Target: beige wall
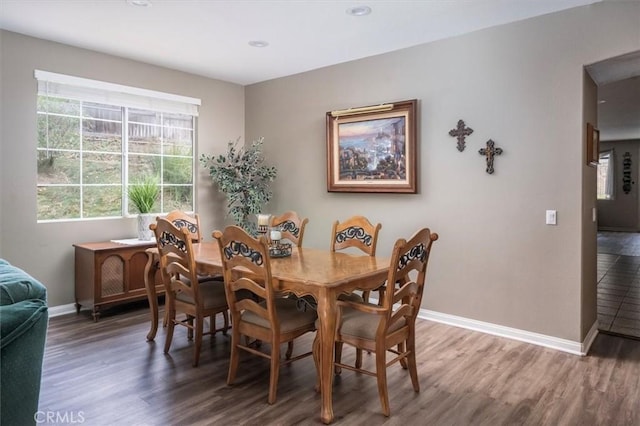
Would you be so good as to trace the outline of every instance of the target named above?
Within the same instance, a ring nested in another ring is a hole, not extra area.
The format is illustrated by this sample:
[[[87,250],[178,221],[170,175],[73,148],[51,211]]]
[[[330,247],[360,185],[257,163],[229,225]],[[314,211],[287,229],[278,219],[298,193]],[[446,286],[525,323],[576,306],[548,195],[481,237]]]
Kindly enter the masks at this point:
[[[614,157],[615,161],[614,174],[614,200],[598,200],[598,227],[605,230],[628,231],[635,232],[639,230],[638,191],[638,167],[640,160],[640,140],[624,140],[626,141],[602,142],[600,152],[614,148]],[[631,154],[632,182],[636,182],[632,186],[630,193],[625,194],[623,190],[623,167],[624,155],[627,151]]]
[[[554,14],[246,87],[247,139],[265,136],[267,156],[280,168],[271,212],[293,209],[310,218],[305,235],[305,245],[327,248],[331,221],[360,213],[384,224],[379,238],[379,253],[388,254],[396,238],[405,237],[426,225],[442,236],[434,247],[423,305],[426,309],[581,342],[595,320],[595,277],[583,277],[595,270],[595,228],[590,213],[596,195],[583,194],[583,187],[595,192],[595,174],[584,165],[583,65],[640,49],[640,3],[606,2]],[[325,111],[414,98],[419,99],[419,194],[409,195],[327,193],[326,188]],[[496,159],[494,176],[486,174],[484,160],[477,152],[491,137],[505,152]],[[447,134],[460,118],[474,129],[462,154],[455,149],[456,140]],[[545,209],[558,210],[558,226],[545,226]]]
[[[37,87],[33,69],[37,69],[199,98],[203,100],[198,121],[198,141],[197,154],[217,152],[226,148],[227,141],[244,135],[244,87],[81,49],[28,37],[9,32],[1,32],[0,56],[2,60],[1,74],[2,133],[0,167],[0,188],[1,200],[0,239],[2,257],[31,273],[48,286],[50,306],[74,303],[74,265],[72,244],[76,243],[134,237],[136,233],[135,218],[40,224],[36,224],[36,99]],[[224,211],[204,169],[197,163],[197,208],[203,220],[203,229],[210,230],[222,226]],[[210,239],[210,231],[204,234]]]
[[[640,3],[608,2],[587,6],[243,88],[236,85],[10,33],[0,31],[0,124],[0,254],[48,284],[51,306],[73,303],[73,243],[134,236],[135,219],[36,224],[35,113],[34,68],[202,98],[203,102],[198,130],[198,153],[219,152],[228,141],[246,133],[248,140],[265,135],[267,159],[279,167],[274,200],[268,208],[271,212],[294,209],[311,219],[305,235],[305,246],[327,247],[331,221],[360,213],[383,223],[378,252],[388,254],[395,238],[407,236],[423,225],[441,234],[432,257],[423,307],[430,310],[581,342],[595,318],[595,233],[590,211],[595,195],[594,169],[584,166],[584,124],[590,95],[583,74],[583,65],[640,49]],[[325,112],[329,110],[414,98],[419,99],[419,193],[415,195],[326,193]],[[197,202],[205,230],[223,226],[222,207],[203,170],[199,168]],[[505,152],[496,159],[494,176],[486,174],[483,158],[476,152],[491,137]],[[447,134],[461,118],[474,130],[463,153],[456,151],[455,140]],[[558,226],[544,226],[545,209],[558,209]]]

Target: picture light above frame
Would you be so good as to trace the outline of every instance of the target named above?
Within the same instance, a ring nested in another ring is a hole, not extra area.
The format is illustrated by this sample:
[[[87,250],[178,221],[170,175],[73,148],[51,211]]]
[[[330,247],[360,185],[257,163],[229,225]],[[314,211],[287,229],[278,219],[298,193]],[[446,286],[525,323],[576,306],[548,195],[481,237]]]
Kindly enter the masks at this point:
[[[417,99],[326,112],[327,144],[327,192],[417,193],[417,125],[416,121]]]
[[[340,110],[331,111],[331,115],[334,117],[338,117],[354,115],[371,112],[379,112],[392,110],[394,108],[394,104],[381,104],[379,105],[375,105],[363,107],[352,108]]]

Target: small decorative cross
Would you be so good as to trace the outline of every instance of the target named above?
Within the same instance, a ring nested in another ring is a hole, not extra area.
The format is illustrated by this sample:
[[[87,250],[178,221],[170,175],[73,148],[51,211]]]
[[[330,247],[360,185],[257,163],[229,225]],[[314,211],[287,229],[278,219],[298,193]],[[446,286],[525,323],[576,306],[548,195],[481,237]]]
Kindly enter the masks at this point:
[[[473,133],[473,129],[466,127],[463,120],[459,120],[457,124],[457,128],[449,131],[449,135],[453,137],[457,137],[457,148],[461,153],[465,148],[465,137]]]
[[[486,172],[489,174],[493,174],[494,170],[493,164],[495,155],[501,155],[503,151],[502,148],[495,147],[495,142],[491,139],[486,142],[486,148],[481,148],[478,152],[486,157],[486,164],[487,162]]]

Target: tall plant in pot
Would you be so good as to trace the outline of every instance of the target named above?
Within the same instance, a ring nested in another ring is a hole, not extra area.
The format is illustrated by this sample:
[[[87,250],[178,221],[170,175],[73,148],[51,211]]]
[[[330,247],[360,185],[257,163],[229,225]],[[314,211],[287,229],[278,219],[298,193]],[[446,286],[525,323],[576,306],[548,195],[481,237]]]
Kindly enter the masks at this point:
[[[149,240],[153,239],[153,231],[149,229],[149,225],[153,222],[154,219],[151,213],[160,191],[159,187],[155,179],[147,177],[142,180],[131,185],[128,189],[128,198],[138,212],[138,240]]]
[[[202,154],[200,160],[203,166],[208,169],[213,182],[218,185],[218,189],[227,197],[227,214],[233,219],[236,224],[252,235],[257,235],[257,227],[253,219],[257,213],[261,213],[264,205],[269,202],[272,196],[269,185],[277,176],[277,167],[265,165],[262,153],[262,146],[265,139],[261,137],[253,142],[248,146],[239,145],[240,138],[228,143],[226,154],[214,156]]]

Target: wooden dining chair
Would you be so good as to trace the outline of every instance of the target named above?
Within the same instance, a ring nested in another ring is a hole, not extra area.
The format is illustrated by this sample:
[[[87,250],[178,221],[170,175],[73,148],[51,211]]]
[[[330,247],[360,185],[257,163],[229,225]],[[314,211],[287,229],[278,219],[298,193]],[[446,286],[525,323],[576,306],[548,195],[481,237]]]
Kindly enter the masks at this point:
[[[438,234],[432,232],[427,228],[422,228],[408,240],[402,239],[397,240],[393,249],[387,283],[399,283],[383,293],[382,305],[377,305],[347,301],[338,301],[338,307],[335,355],[336,374],[340,374],[342,368],[377,377],[379,395],[384,416],[390,416],[390,410],[387,383],[387,367],[396,362],[400,362],[403,368],[408,368],[414,391],[419,393],[415,348],[415,322],[420,308],[425,282],[427,265],[433,242],[438,239]],[[375,372],[341,363],[342,348],[344,343],[375,353]],[[314,340],[314,357],[317,361],[319,339]],[[387,362],[387,352],[393,353],[396,357]]]
[[[302,247],[304,232],[306,225],[308,222],[308,218],[301,219],[296,211],[288,211],[278,216],[271,216],[270,227],[278,227],[282,233],[282,237],[287,239],[298,247]]]
[[[365,216],[353,216],[342,222],[334,221],[332,228],[332,235],[330,247],[331,251],[345,250],[351,248],[355,248],[362,252],[371,256],[375,256],[377,244],[378,235],[382,226],[380,223],[373,225]],[[369,291],[363,292],[363,300],[368,302]]]
[[[202,241],[201,227],[199,215],[197,213],[189,214],[181,210],[173,210],[166,215],[165,219],[169,221],[178,228],[183,228],[188,230],[193,243],[198,243]],[[166,327],[168,323],[168,311],[165,311],[165,314],[163,322],[163,327]],[[225,323],[228,324],[228,315],[226,310],[223,313]],[[210,280],[211,276],[199,276],[199,280]],[[192,338],[193,331],[190,328],[189,333],[190,338]],[[211,321],[215,321],[215,315],[209,320]],[[219,281],[223,280],[221,276],[219,276]]]
[[[165,289],[168,318],[167,331],[164,352],[168,354],[171,344],[175,325],[181,325],[187,327],[189,331],[188,335],[191,339],[195,330],[195,345],[193,367],[198,366],[200,354],[204,334],[214,334],[219,330],[226,334],[229,327],[227,314],[228,308],[223,281],[215,278],[205,279],[197,276],[191,233],[186,227],[178,228],[169,221],[163,218],[157,218],[156,222],[150,226],[155,235],[159,252],[160,268]],[[223,328],[217,329],[215,325],[215,317],[216,313],[224,313],[225,322]],[[205,317],[211,317],[209,331],[204,333],[204,321]],[[178,313],[186,314],[186,320],[175,319]]]
[[[338,221],[333,222],[330,249],[332,252],[354,248],[370,256],[375,256],[377,244],[378,235],[382,225],[379,223],[374,225],[364,216],[357,215],[349,218],[342,222]],[[340,296],[340,300],[347,300],[357,302],[368,302],[371,291],[363,291],[361,296],[355,293]],[[355,367],[360,368],[362,364],[362,350],[357,349]],[[379,292],[382,293],[384,288],[384,283],[381,283]]]
[[[276,227],[280,229],[282,234],[282,239],[287,239],[298,247],[302,247],[305,227],[308,222],[308,218],[301,219],[296,211],[288,211],[278,216],[271,216],[270,223],[270,227]],[[301,300],[292,295],[284,295],[284,297],[292,297],[296,298],[299,308],[305,303],[306,297]],[[292,340],[288,345],[287,354],[290,355],[294,348],[294,344]]]
[[[219,243],[228,302],[233,320],[231,354],[227,382],[230,386],[235,380],[241,350],[266,358],[270,360],[270,379],[268,403],[273,404],[276,398],[280,364],[280,348],[281,344],[290,342],[306,333],[315,331],[316,311],[298,311],[295,300],[276,296],[272,285],[271,264],[267,243],[264,238],[254,239],[238,226],[229,226],[223,232],[214,231],[213,236]],[[258,347],[243,342],[242,336],[270,345],[270,353],[262,352]],[[282,364],[287,364],[310,355],[311,351],[292,358],[288,351]]]

